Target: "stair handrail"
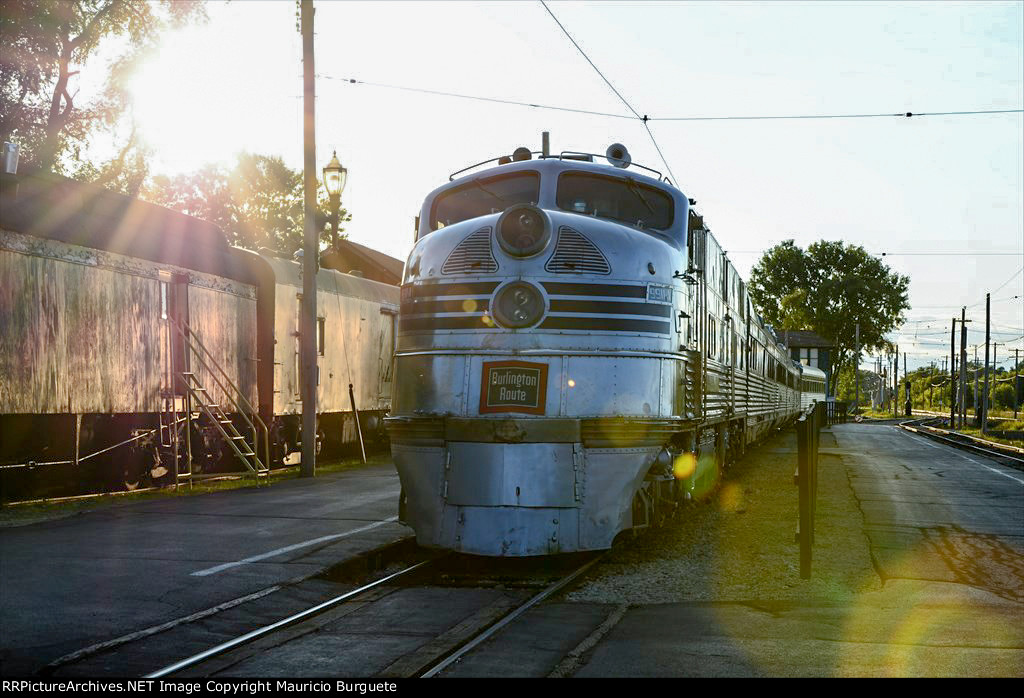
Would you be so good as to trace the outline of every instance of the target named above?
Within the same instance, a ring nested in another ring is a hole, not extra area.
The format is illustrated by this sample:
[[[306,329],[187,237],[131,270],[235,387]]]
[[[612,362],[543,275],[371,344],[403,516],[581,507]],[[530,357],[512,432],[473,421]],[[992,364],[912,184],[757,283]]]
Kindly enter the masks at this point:
[[[243,453],[219,420],[217,414],[211,409],[211,405],[205,402],[199,397],[197,387],[186,384],[186,389],[199,406],[200,411],[208,416],[225,441],[250,471],[258,475],[262,472],[269,470],[269,466],[264,466],[254,451],[250,454]],[[249,455],[253,456],[256,463],[255,467],[249,459]],[[237,429],[232,428],[232,432],[238,433]],[[253,435],[257,434],[254,428]]]
[[[243,394],[239,387],[235,384],[195,333],[190,327],[185,327],[176,318],[169,318],[172,325],[201,364],[210,374],[220,389],[236,408],[254,434],[258,439],[258,432],[262,430],[265,455],[265,468],[269,469],[270,464],[269,455],[269,430],[257,411]],[[233,398],[225,382],[239,399]],[[211,367],[204,358],[204,353],[213,367]],[[250,414],[255,420],[256,424],[249,418]],[[202,352],[197,351],[192,341]],[[218,376],[218,372],[223,379],[223,383]],[[192,392],[191,388],[186,383],[186,387]]]

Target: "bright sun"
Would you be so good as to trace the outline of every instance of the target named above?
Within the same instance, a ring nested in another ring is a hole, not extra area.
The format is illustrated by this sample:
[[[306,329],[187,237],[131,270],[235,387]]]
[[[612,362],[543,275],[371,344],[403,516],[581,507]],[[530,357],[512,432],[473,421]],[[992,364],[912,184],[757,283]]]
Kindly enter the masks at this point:
[[[218,100],[218,89],[210,82],[210,73],[199,65],[189,65],[190,59],[198,61],[200,56],[177,50],[162,52],[139,66],[130,86],[134,114],[142,140],[152,148],[162,170],[170,172],[194,171],[204,163],[227,161],[242,147],[235,139],[231,126],[232,119],[220,117],[235,110],[223,103],[224,93]]]
[[[230,23],[212,21],[215,10],[222,12],[225,8],[211,8],[211,22],[187,27],[167,34],[158,49],[138,66],[129,87],[140,135],[153,151],[155,170],[169,174],[194,171],[209,162],[229,163],[239,151],[264,152],[268,146],[268,132],[293,133],[301,139],[301,103],[295,99],[272,98],[269,85],[279,86],[293,84],[301,91],[301,63],[282,62],[280,52],[262,50],[258,29],[263,10],[281,10],[274,4],[245,6],[232,15]],[[287,46],[294,33],[278,21],[271,36]]]

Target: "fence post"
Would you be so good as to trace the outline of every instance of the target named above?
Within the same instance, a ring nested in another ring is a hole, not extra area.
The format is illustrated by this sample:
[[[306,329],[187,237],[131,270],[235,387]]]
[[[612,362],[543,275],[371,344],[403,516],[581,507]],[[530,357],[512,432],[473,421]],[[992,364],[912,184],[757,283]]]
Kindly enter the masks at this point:
[[[814,522],[816,506],[818,458],[820,430],[828,418],[828,407],[823,403],[815,403],[796,422],[797,448],[797,473],[799,525],[797,536],[800,548],[800,575],[802,579],[809,579],[811,575],[812,549],[814,541]]]

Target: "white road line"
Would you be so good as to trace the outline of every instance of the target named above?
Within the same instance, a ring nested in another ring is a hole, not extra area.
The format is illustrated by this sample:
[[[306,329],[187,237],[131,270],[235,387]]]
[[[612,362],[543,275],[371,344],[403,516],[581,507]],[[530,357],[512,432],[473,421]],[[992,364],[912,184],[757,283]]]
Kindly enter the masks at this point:
[[[997,474],[1020,483],[1018,484],[1024,485],[1024,479],[1018,478],[989,466],[962,454],[958,454],[964,458],[971,462],[981,466]]]
[[[397,521],[398,517],[394,516],[387,519],[370,524],[347,532],[320,537],[291,545],[237,561],[222,564],[209,568],[193,572],[190,576],[205,576],[218,573],[231,568],[259,561],[306,547],[329,541],[337,540],[376,528],[383,525]]]
[[[969,461],[987,469],[992,472],[1012,480],[1024,486],[1024,480],[975,460],[967,456],[951,447],[946,448],[952,454],[957,455]],[[901,432],[910,436],[916,436],[917,440],[921,440],[928,445],[937,448],[942,449],[942,447],[932,444],[926,437],[911,433],[904,430],[900,429]]]

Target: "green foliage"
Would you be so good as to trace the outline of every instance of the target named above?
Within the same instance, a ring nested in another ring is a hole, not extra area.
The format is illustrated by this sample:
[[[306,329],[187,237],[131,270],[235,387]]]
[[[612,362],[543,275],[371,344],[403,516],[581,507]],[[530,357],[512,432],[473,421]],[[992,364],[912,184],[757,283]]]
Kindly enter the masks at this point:
[[[842,367],[853,358],[856,325],[860,324],[860,343],[862,352],[882,351],[890,346],[884,335],[898,328],[904,320],[903,311],[909,308],[908,297],[909,278],[890,271],[888,267],[861,247],[836,241],[818,241],[803,250],[789,239],[767,251],[752,270],[749,291],[766,322],[777,329],[810,330],[835,343],[833,355],[833,380],[836,387]]]
[[[994,391],[993,398],[994,405],[998,408],[1005,409],[1012,409],[1014,405],[1014,393],[1012,385],[1008,383],[1002,383],[997,386]]]
[[[0,139],[20,143],[25,164],[59,172],[71,171],[81,160],[82,150],[97,133],[104,130],[117,139],[116,128],[129,106],[125,84],[133,66],[146,51],[153,49],[162,31],[206,14],[198,0],[3,0],[0,4],[0,34],[3,38],[0,66]],[[146,170],[138,164],[144,153],[136,147],[132,128],[122,151],[109,162],[98,167],[85,166],[75,173],[78,178],[92,177],[123,190],[132,187],[132,181],[119,181],[126,170],[133,170],[136,190]],[[101,86],[95,93],[82,94],[76,77],[87,72],[105,74],[105,79],[88,81]]]
[[[150,201],[214,223],[223,230],[230,244],[255,250],[264,247],[289,256],[302,247],[304,232],[304,194],[302,174],[289,168],[280,157],[242,153],[230,171],[209,164],[196,173],[171,177],[155,175],[141,196]],[[330,228],[327,224],[330,213],[329,200],[322,186],[318,186],[317,228],[322,248],[330,243]],[[342,223],[352,219],[343,207],[339,215],[339,237],[344,237]]]

